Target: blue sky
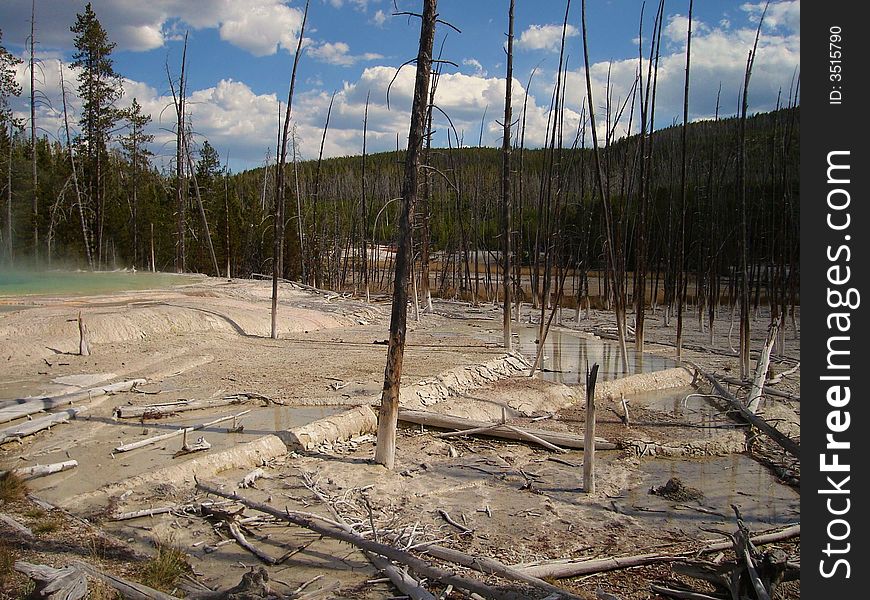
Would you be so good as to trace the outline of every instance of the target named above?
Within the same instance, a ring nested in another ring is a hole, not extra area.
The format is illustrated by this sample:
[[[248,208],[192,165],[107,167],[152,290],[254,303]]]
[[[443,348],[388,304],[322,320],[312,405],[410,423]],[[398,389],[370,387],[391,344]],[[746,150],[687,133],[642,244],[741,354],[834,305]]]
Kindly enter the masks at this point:
[[[123,106],[135,97],[154,118],[156,163],[165,166],[173,150],[170,143],[172,122],[166,64],[177,75],[184,31],[189,30],[189,106],[197,143],[207,138],[236,170],[259,166],[274,149],[278,100],[285,101],[304,1],[294,0],[92,0],[93,9],[117,46],[114,55],[116,71],[125,78]],[[398,66],[416,55],[419,20],[395,15],[393,0],[312,0],[293,112],[303,158],[316,157],[330,96],[337,92],[326,148],[326,155],[359,154],[362,143],[362,118],[366,94],[371,92],[368,146],[371,151],[391,149],[406,136],[414,67],[405,67],[393,86],[389,111],[384,93]],[[445,38],[443,56],[460,67],[445,66],[436,101],[450,115],[467,145],[477,145],[484,113],[483,145],[500,146],[500,116],[503,110],[507,0],[439,0],[440,17],[462,30],[461,34],[440,26],[435,47]],[[721,115],[735,113],[742,75],[763,2],[695,1],[690,103],[691,119],[712,117],[721,83]],[[554,83],[565,3],[548,0],[517,0],[514,102],[518,112],[531,71],[540,65],[530,87],[526,137],[531,146],[543,143],[550,94]],[[637,41],[641,2],[637,0],[588,0],[588,24],[595,104],[603,107],[609,71],[614,102],[622,102],[630,92],[637,68]],[[750,91],[750,111],[773,110],[780,92],[785,100],[799,66],[799,0],[772,1],[764,27]],[[39,109],[37,121],[48,135],[57,137],[60,127],[59,64],[71,62],[72,38],[69,28],[86,3],[78,0],[36,0],[37,55],[42,61],[36,86],[50,101]],[[665,126],[681,118],[688,0],[667,0],[656,122]],[[573,0],[569,14],[566,131],[578,126],[585,86],[580,35],[580,0]],[[0,1],[0,26],[6,48],[23,58],[30,27],[31,0]],[[29,95],[29,76],[23,65],[17,74],[25,90],[15,107],[29,118],[24,98]],[[395,0],[399,10],[420,11],[421,0]],[[654,0],[647,2],[643,38],[650,36]],[[442,122],[435,144],[448,144]],[[628,119],[617,128],[619,136],[627,133]],[[66,82],[75,82],[75,74],[66,67]]]

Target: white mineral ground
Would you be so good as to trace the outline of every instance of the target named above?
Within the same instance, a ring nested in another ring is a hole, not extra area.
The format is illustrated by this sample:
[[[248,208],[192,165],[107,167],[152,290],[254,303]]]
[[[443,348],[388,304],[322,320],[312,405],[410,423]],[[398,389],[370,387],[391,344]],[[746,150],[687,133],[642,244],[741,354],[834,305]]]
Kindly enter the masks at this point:
[[[622,445],[620,450],[599,452],[595,495],[582,492],[582,449],[556,455],[538,445],[476,437],[440,438],[438,432],[411,425],[400,429],[394,473],[370,463],[375,445],[364,416],[345,427],[335,417],[354,406],[376,405],[383,378],[390,308],[386,297],[373,303],[281,285],[277,340],[269,339],[269,282],[207,279],[171,289],[119,292],[100,296],[0,298],[0,303],[26,305],[0,315],[0,409],[26,397],[56,396],[134,378],[146,379],[137,389],[75,402],[77,419],[0,447],[0,469],[77,460],[77,468],[30,481],[30,489],[41,498],[88,516],[191,503],[205,498],[193,488],[193,476],[237,488],[245,475],[261,465],[266,475],[241,492],[252,499],[329,516],[327,509],[302,482],[308,473],[324,495],[348,500],[335,506],[350,521],[370,522],[359,489],[363,489],[378,530],[417,526],[417,542],[446,538],[440,543],[514,564],[544,559],[592,557],[645,552],[679,541],[712,538],[702,528],[734,529],[730,503],[738,504],[754,531],[800,520],[798,493],[744,453],[746,437],[701,397],[689,397],[692,372],[673,368],[675,321],[664,327],[660,312],[647,318],[647,352],[641,363],[653,372],[618,381],[617,347],[592,336],[612,329],[612,315],[599,310],[575,323],[573,309],[555,321],[545,353],[544,372],[531,380],[520,360],[503,358],[499,308],[435,300],[434,311],[415,323],[411,309],[403,372],[404,406],[485,421],[507,420],[517,426],[583,434],[583,372],[587,360],[601,363],[597,436]],[[379,576],[359,550],[278,524],[261,526],[247,539],[275,558],[309,541],[314,543],[271,570],[275,578],[291,567],[295,583],[321,574],[358,599],[390,596],[389,586],[365,582]],[[200,580],[213,588],[233,586],[256,558],[233,542],[206,553],[222,538],[200,517],[165,514],[131,521],[103,521],[103,529],[146,549],[152,540],[169,540],[186,551]],[[728,308],[723,306],[713,345],[694,317],[686,320],[684,359],[721,374],[737,375],[738,369],[728,341]],[[275,400],[266,406],[258,401],[185,412],[159,419],[115,419],[114,407],[212,400],[246,392]],[[189,433],[189,443],[205,436],[211,449],[172,459],[183,443],[181,435],[119,455],[114,447],[248,410],[235,433],[231,421]],[[287,453],[287,431],[324,418],[317,431],[341,431],[352,440],[314,439],[312,450]],[[794,437],[799,437],[799,401],[765,399],[761,412]],[[646,493],[674,476],[705,494],[701,501],[677,503]],[[799,319],[771,364],[773,377],[795,365],[800,346]],[[517,328],[517,345],[528,361],[534,358],[537,312],[526,309]],[[774,389],[799,396],[800,370],[784,376]],[[764,309],[753,324],[753,350],[762,347],[768,316]],[[78,311],[88,330],[91,356],[78,356]],[[467,536],[444,520],[439,509],[475,533]],[[628,399],[631,427],[622,424],[621,395]],[[574,584],[579,591],[608,583],[606,578]],[[637,595],[621,590],[624,598],[647,598],[646,584],[638,584]]]

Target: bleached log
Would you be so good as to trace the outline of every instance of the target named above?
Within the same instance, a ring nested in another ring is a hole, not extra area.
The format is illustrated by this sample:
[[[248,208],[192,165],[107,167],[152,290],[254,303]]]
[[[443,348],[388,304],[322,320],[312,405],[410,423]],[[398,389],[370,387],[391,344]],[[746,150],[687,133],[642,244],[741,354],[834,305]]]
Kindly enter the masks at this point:
[[[520,441],[529,441],[528,437],[518,433],[509,426],[496,423],[489,423],[458,417],[423,411],[407,410],[399,410],[399,421],[443,429],[451,429],[460,431],[477,430],[482,435],[490,437]],[[582,437],[570,433],[527,428],[519,428],[525,433],[533,435],[553,445],[565,448],[583,449],[585,444]],[[601,438],[596,438],[596,448],[602,450],[611,450],[616,449],[616,445]]]
[[[189,411],[209,409],[242,404],[253,401],[270,402],[268,397],[253,393],[241,393],[226,396],[222,398],[210,400],[201,400],[179,401],[171,403],[165,403],[142,406],[119,406],[115,408],[113,413],[116,418],[159,418],[163,416]]]
[[[32,479],[76,468],[79,463],[75,460],[62,461],[64,462],[42,465],[36,465],[28,467],[22,467],[14,469],[15,474],[24,479]]]
[[[29,538],[34,536],[32,530],[27,527],[10,515],[4,513],[0,513],[0,522],[2,522],[23,536]]]
[[[792,401],[800,402],[800,395],[793,394],[776,389],[766,384],[763,388],[763,395],[781,398]],[[748,389],[752,386],[752,382],[743,381],[735,377],[726,376],[724,377],[719,377],[720,381],[726,383]],[[770,380],[768,383],[772,383]]]
[[[581,598],[544,580],[502,563],[494,558],[472,555],[457,550],[435,545],[422,547],[422,550],[436,558],[471,568],[486,574],[494,574],[505,578],[522,582],[552,594],[558,594],[557,598],[562,598],[566,600],[577,600]]]
[[[99,580],[107,584],[117,591],[121,596],[127,600],[179,600],[177,597],[169,595],[139,583],[133,582],[112,574],[104,572],[86,563],[79,561],[75,561],[74,565],[82,570],[89,576]]]
[[[46,410],[50,410],[59,407],[117,392],[128,391],[137,385],[145,383],[146,379],[131,379],[108,385],[52,396],[19,399],[17,403],[0,409],[0,423],[8,422]]]
[[[738,412],[741,416],[745,420],[767,435],[790,454],[796,458],[800,458],[800,445],[789,437],[778,430],[764,419],[751,412],[740,402],[711,374],[706,372],[696,365],[692,365],[698,372],[708,379],[716,391],[727,403],[732,409]]]
[[[239,488],[249,488],[254,487],[255,482],[260,478],[265,477],[266,473],[262,468],[257,468],[244,476],[243,480],[239,484]]]
[[[167,507],[163,507],[133,511],[117,514],[112,517],[112,521],[118,521],[135,519],[147,516],[154,516],[169,513],[179,508],[175,506],[169,506]]]
[[[250,412],[250,410],[245,410],[238,414],[225,416],[215,420],[197,425],[178,429],[146,439],[116,447],[114,451],[120,453],[129,451],[166,440],[171,438],[215,425],[244,415]]]
[[[770,326],[766,342],[757,361],[757,366],[755,375],[746,404],[748,411],[754,414],[757,413],[759,404],[762,396],[763,385],[765,381],[769,367],[771,351],[776,339],[778,324],[775,320]]]
[[[265,563],[274,566],[280,564],[286,557],[277,558],[272,557],[259,549],[248,541],[242,532],[238,524],[234,522],[229,522],[228,527],[231,534],[236,541],[240,546],[248,551]]]
[[[514,568],[524,573],[541,578],[563,578],[576,577],[625,568],[664,562],[671,562],[684,559],[689,556],[721,551],[733,548],[732,540],[717,542],[712,542],[697,550],[681,553],[670,554],[652,553],[621,557],[610,557],[599,559],[572,561],[568,560],[550,561],[532,564],[514,565]],[[791,539],[800,535],[800,525],[795,525],[782,530],[750,537],[750,541],[756,545],[761,545]]]
[[[502,591],[470,578],[460,576],[432,565],[406,552],[385,544],[369,540],[344,529],[338,524],[313,515],[280,509],[244,498],[233,491],[226,491],[215,485],[198,481],[196,485],[201,490],[211,494],[234,500],[250,508],[315,532],[321,535],[349,543],[389,559],[406,565],[420,575],[446,583],[470,592],[476,593],[494,600],[518,600],[522,597],[516,593]]]
[[[66,410],[22,423],[0,430],[0,444],[13,440],[20,439],[34,434],[58,424],[68,423],[70,419],[75,417],[82,409],[71,408]]]
[[[90,351],[89,346],[87,340],[87,328],[84,323],[82,319],[82,314],[79,310],[78,317],[78,327],[80,339],[79,342],[79,355],[84,356],[90,356]]]
[[[45,565],[40,565],[22,561],[17,561],[12,568],[37,582],[37,591],[38,597],[54,600],[78,600],[87,596],[87,580],[83,570],[75,566],[69,566],[62,569],[58,569]]]

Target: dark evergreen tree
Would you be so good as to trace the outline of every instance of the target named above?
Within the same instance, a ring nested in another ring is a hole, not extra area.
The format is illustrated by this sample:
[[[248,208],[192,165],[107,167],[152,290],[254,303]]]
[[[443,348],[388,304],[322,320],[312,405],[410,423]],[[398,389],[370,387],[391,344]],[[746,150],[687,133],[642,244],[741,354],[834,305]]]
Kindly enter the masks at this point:
[[[84,172],[85,188],[94,216],[94,222],[90,230],[95,233],[95,246],[98,266],[104,263],[104,226],[106,212],[104,188],[104,172],[107,161],[107,148],[112,130],[120,115],[115,105],[122,94],[121,78],[114,70],[111,54],[116,44],[109,41],[107,33],[100,23],[89,2],[84,13],[77,15],[77,21],[70,29],[75,35],[74,44],[76,49],[72,66],[80,69],[78,92],[82,102],[82,115],[80,121],[82,132],[80,141],[83,155],[82,166]]]

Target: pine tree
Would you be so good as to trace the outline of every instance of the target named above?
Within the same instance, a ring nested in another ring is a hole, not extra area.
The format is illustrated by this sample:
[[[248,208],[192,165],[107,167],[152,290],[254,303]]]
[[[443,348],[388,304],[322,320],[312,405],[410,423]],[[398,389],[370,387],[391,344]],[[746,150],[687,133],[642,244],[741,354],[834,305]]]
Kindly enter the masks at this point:
[[[82,101],[82,115],[80,121],[83,134],[80,140],[83,146],[84,158],[82,165],[84,170],[87,195],[94,211],[95,221],[91,231],[96,232],[97,265],[101,265],[103,261],[103,226],[105,214],[105,202],[103,186],[103,169],[107,161],[107,147],[111,131],[120,116],[115,104],[122,94],[121,78],[114,70],[111,54],[116,44],[109,41],[107,33],[100,23],[89,2],[83,14],[78,14],[76,22],[70,29],[75,35],[74,44],[76,49],[72,66],[80,69],[78,93]]]
[[[4,172],[6,176],[6,203],[4,237],[3,241],[6,248],[6,257],[10,262],[13,255],[12,236],[13,232],[12,223],[12,164],[13,130],[21,127],[21,123],[15,119],[9,102],[10,98],[21,95],[21,86],[15,81],[15,69],[22,61],[7,51],[2,44],[2,30],[0,30],[0,138],[2,145],[3,156],[7,162]]]
[[[130,164],[129,180],[130,184],[130,206],[132,225],[133,242],[131,258],[135,267],[140,265],[139,208],[139,197],[138,192],[141,173],[149,167],[149,157],[153,155],[146,145],[153,141],[153,135],[145,133],[145,128],[151,121],[151,115],[142,113],[142,109],[136,98],[133,98],[131,107],[123,112],[123,118],[126,122],[128,133],[118,138],[126,158]]]

